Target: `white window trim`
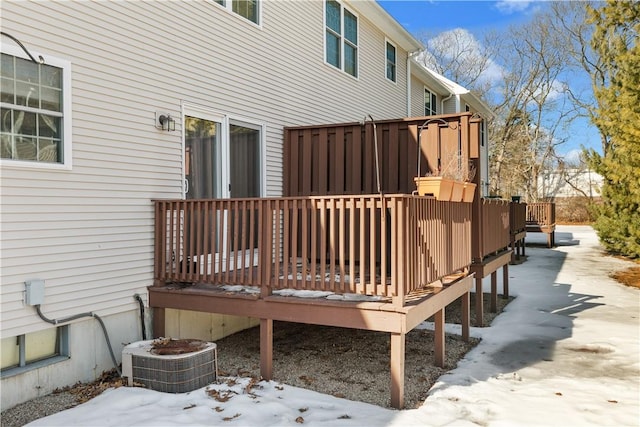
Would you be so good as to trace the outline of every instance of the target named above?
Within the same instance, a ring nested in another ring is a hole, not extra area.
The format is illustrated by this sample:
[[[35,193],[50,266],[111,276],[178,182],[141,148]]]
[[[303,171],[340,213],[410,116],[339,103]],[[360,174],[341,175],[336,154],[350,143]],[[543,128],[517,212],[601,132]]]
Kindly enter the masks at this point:
[[[266,182],[267,177],[266,140],[266,123],[253,119],[241,116],[229,115],[219,112],[204,106],[183,102],[182,105],[182,121],[185,116],[193,116],[221,123],[222,127],[222,131],[220,137],[223,158],[228,158],[227,148],[230,128],[230,124],[235,124],[249,127],[260,130],[260,148],[261,170],[260,191],[261,197],[265,197],[267,187]],[[185,127],[182,125],[182,179],[183,185],[182,198],[186,198],[186,177],[185,172],[186,168],[184,155],[185,147]],[[230,179],[230,172],[225,161],[221,163],[221,174],[224,178],[224,183],[229,183]],[[221,191],[224,199],[230,197],[228,186],[222,185]]]
[[[326,13],[326,0],[323,0],[323,62],[333,70],[338,70],[350,77],[356,80],[359,80],[360,74],[360,50],[361,48],[360,43],[361,39],[360,30],[360,16],[353,10],[348,7],[341,1],[334,0],[341,5],[340,14],[340,22],[341,28],[340,41],[341,45],[340,59],[341,67],[336,67],[327,61],[326,47],[326,34],[327,30]],[[357,37],[358,43],[356,46],[356,76],[354,76],[345,71],[344,51],[343,47],[345,42],[344,31],[344,11],[345,9],[357,18]]]
[[[427,86],[423,86],[423,111],[424,109],[424,96],[427,91],[429,92],[431,98],[430,100],[430,104],[432,104],[432,108],[433,113],[429,114],[428,115],[426,111],[424,111],[425,116],[433,115],[437,115],[438,114],[437,101],[437,93],[433,91],[428,87]],[[433,96],[435,96],[435,100],[436,102],[434,104],[433,100]],[[442,112],[439,113],[442,114]]]
[[[247,23],[257,28],[262,29],[262,20],[263,22],[262,9],[263,1],[258,1],[258,11],[257,15],[258,23],[256,23],[244,17],[233,11],[232,6],[232,0],[224,0],[224,5],[218,3],[218,2],[211,0],[211,3],[220,8],[221,8],[243,22]]]
[[[398,81],[398,50],[397,45],[387,38],[385,36],[384,51],[384,72],[385,80],[392,83],[397,85]],[[388,44],[394,47],[396,56],[395,64],[395,80],[392,80],[387,77],[387,44]]]
[[[244,126],[250,128],[255,129],[260,131],[260,159],[261,163],[260,190],[260,197],[266,197],[266,180],[267,176],[266,172],[267,166],[266,151],[266,123],[253,119],[241,116],[232,116],[227,116],[227,126],[225,131],[228,137],[230,130],[229,126],[232,124]],[[230,171],[227,171],[227,182],[230,182]]]
[[[45,64],[63,69],[63,77],[62,88],[63,94],[62,119],[63,125],[62,133],[63,145],[63,163],[53,163],[7,159],[0,159],[0,166],[10,168],[28,168],[52,170],[72,170],[72,122],[71,65],[70,61],[48,55],[47,54],[29,50],[35,58],[42,56],[45,60]],[[25,59],[30,60],[27,54],[20,48],[2,43],[1,52]]]

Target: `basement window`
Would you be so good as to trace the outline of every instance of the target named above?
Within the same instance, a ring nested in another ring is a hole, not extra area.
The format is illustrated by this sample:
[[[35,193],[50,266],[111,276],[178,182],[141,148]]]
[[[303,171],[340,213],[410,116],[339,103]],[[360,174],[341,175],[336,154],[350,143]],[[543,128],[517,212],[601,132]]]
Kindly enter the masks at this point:
[[[23,373],[30,370],[38,368],[64,360],[69,359],[69,327],[65,325],[59,327],[2,339],[1,344],[1,363],[0,378],[6,378]]]

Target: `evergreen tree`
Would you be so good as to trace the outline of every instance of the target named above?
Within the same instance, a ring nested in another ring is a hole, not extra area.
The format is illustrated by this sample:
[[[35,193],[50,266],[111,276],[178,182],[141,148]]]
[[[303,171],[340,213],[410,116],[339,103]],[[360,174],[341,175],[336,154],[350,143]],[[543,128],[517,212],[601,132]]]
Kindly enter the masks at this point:
[[[603,6],[590,10],[594,29],[592,47],[598,57],[598,65],[594,70],[594,92],[597,104],[593,120],[601,133],[603,141],[602,155],[592,150],[587,153],[591,166],[604,177],[602,192],[603,203],[596,207],[596,221],[594,225],[604,246],[610,251],[633,258],[640,258],[640,47],[637,42],[640,31],[640,1],[608,0]]]

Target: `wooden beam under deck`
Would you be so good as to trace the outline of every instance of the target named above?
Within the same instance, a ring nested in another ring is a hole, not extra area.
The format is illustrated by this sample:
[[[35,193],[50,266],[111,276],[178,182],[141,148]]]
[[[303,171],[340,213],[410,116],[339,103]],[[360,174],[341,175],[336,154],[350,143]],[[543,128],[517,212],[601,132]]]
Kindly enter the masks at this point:
[[[272,360],[273,346],[273,320],[341,327],[387,332],[391,334],[390,362],[391,378],[391,398],[392,406],[402,409],[404,402],[404,389],[405,335],[423,321],[435,314],[435,364],[443,367],[445,350],[444,345],[444,308],[463,295],[463,319],[467,321],[462,326],[463,337],[469,337],[469,293],[473,286],[473,273],[446,285],[434,287],[433,292],[425,292],[423,296],[407,299],[404,306],[398,306],[388,302],[366,302],[336,301],[271,295],[263,298],[257,295],[236,294],[218,291],[208,288],[175,288],[154,286],[149,288],[149,296],[150,306],[161,311],[167,308],[180,309],[260,318],[261,375],[266,379],[271,379],[273,370]],[[164,330],[164,325],[157,324],[158,330]]]

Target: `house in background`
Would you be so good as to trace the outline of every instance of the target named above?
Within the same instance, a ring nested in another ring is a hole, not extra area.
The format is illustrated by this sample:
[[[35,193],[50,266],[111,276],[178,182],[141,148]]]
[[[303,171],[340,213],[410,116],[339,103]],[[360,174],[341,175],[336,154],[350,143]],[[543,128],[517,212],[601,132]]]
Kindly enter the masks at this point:
[[[144,325],[151,325],[148,309],[141,325],[139,300],[148,305],[147,287],[153,284],[154,199],[263,197],[282,196],[284,127],[316,123],[359,121],[366,115],[381,119],[460,111],[467,95],[410,58],[423,47],[375,2],[274,2],[222,0],[189,2],[38,2],[6,1],[0,6],[2,35],[1,158],[1,358],[2,409],[80,381],[91,381],[113,366],[112,353],[118,363],[123,345],[143,338]],[[165,326],[172,335],[216,339],[256,324],[255,319],[169,309],[164,312]],[[108,346],[95,315],[103,322],[111,342]]]
[[[579,197],[580,198],[592,198],[599,197],[603,181],[602,176],[591,170],[578,169],[574,168],[563,169],[552,171],[544,171],[539,175],[538,180],[539,198],[545,200],[554,200]]]

